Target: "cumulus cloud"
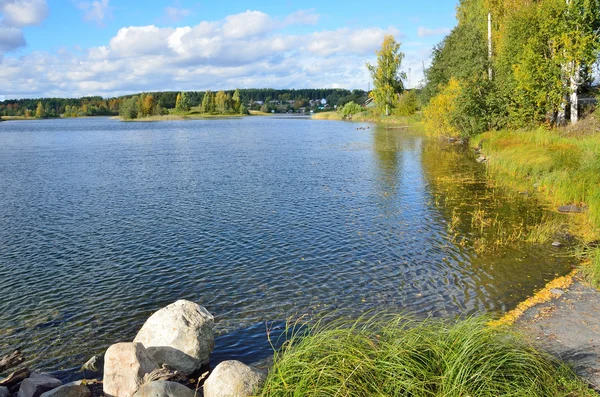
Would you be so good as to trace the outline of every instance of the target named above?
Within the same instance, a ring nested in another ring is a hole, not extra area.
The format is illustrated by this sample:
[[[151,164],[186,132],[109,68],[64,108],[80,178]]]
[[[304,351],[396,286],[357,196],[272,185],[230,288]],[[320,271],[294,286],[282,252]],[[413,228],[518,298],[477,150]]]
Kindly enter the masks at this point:
[[[431,29],[420,26],[419,28],[418,26],[418,36],[421,37],[425,37],[439,35],[445,35],[449,33],[450,33],[451,29],[449,28],[439,28]]]
[[[328,87],[365,88],[370,78],[364,64],[375,61],[375,52],[381,45],[386,34],[394,34],[398,40],[401,36],[397,29],[390,27],[386,29],[378,28],[323,30],[310,33],[290,34],[286,26],[312,24],[318,22],[318,17],[313,11],[302,11],[280,18],[276,18],[262,12],[249,10],[217,21],[203,21],[193,26],[180,27],[136,26],[123,27],[104,45],[72,52],[63,50],[60,54],[37,52],[17,58],[6,57],[0,70],[0,83],[6,96],[15,97],[48,96],[118,95],[141,91],[227,89],[250,87]]]
[[[3,58],[3,53],[25,46],[26,42],[22,30],[23,27],[40,24],[48,15],[48,8],[45,0],[0,0],[0,62]]]
[[[98,25],[103,26],[104,20],[112,15],[110,13],[109,0],[95,0],[91,2],[79,2],[77,5],[78,8],[84,12],[83,20],[89,22],[96,22]]]

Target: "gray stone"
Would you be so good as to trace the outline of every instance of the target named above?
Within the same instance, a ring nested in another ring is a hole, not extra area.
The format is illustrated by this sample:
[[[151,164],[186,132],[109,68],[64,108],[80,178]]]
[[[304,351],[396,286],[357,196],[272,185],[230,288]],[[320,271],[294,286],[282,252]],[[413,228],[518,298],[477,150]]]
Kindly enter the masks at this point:
[[[40,397],[43,393],[58,387],[62,385],[61,381],[48,375],[44,375],[32,372],[29,377],[23,380],[20,386],[18,393],[18,397]]]
[[[484,156],[480,156],[475,160],[479,163],[483,163],[487,161],[487,158]]]
[[[9,397],[10,395],[9,389],[8,388],[4,386],[0,386],[0,397]]]
[[[41,397],[91,397],[91,391],[87,386],[83,385],[81,381],[75,381],[77,382],[72,382],[51,390],[46,392],[41,395]]]
[[[266,377],[265,373],[255,368],[246,365],[235,360],[220,362],[205,382],[203,387],[204,393],[204,397],[244,397],[258,395]]]
[[[562,246],[562,243],[558,241],[554,241],[552,244],[552,246],[557,248]]]
[[[144,385],[135,393],[134,397],[194,397],[195,391],[176,382],[164,381],[154,381]]]
[[[560,206],[558,207],[558,211],[562,213],[581,213],[588,209],[586,208],[588,207],[582,207],[575,205],[563,205],[565,206]]]
[[[142,327],[133,341],[142,343],[159,365],[165,364],[170,368],[175,370],[184,375],[189,375],[196,371],[209,362],[209,356],[214,346],[214,338],[212,330],[214,322],[213,316],[203,307],[195,303],[185,300],[179,300],[152,314]]]
[[[132,397],[137,390],[142,385],[144,376],[149,373],[158,368],[158,365],[141,343],[118,343],[109,347],[105,354],[103,386],[104,394],[108,397]]]

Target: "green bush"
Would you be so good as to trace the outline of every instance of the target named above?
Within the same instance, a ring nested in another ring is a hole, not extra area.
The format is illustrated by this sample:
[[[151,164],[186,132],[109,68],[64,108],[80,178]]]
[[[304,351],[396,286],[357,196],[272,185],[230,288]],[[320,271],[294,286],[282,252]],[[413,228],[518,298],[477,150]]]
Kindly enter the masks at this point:
[[[344,105],[341,112],[343,117],[350,117],[354,114],[360,113],[363,110],[361,106],[352,101],[350,101]]]
[[[396,115],[403,116],[410,116],[416,113],[418,109],[418,99],[417,94],[414,89],[410,91],[405,91],[400,97],[396,108],[394,112]]]

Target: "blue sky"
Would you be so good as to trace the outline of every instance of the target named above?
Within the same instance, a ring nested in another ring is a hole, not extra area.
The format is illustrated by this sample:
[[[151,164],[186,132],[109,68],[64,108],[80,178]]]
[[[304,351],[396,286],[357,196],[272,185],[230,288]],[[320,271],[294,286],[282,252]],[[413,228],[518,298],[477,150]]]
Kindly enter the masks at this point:
[[[385,34],[393,34],[401,43],[405,56],[403,68],[410,76],[407,86],[416,86],[422,78],[422,63],[428,64],[431,49],[455,24],[455,2],[426,0],[420,2],[362,1],[274,1],[246,2],[239,1],[43,0],[0,0],[0,98],[97,95],[110,96],[142,91],[226,89],[255,87],[290,88],[340,87],[366,89],[370,80],[364,64],[374,61],[374,52],[380,45]]]

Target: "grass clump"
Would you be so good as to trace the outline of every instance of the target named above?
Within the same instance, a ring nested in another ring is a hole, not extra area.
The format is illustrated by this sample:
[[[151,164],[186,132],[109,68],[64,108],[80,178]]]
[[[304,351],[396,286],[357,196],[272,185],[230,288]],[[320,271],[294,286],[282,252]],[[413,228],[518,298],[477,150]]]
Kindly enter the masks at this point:
[[[419,321],[403,316],[378,316],[349,323],[337,322],[326,325],[317,325],[308,333],[294,333],[277,355],[262,392],[263,396],[502,396],[589,396],[594,395],[580,379],[567,367],[546,354],[536,350],[523,341],[522,337],[504,327],[494,328],[487,326],[485,318],[471,318],[455,322],[432,320]]]

